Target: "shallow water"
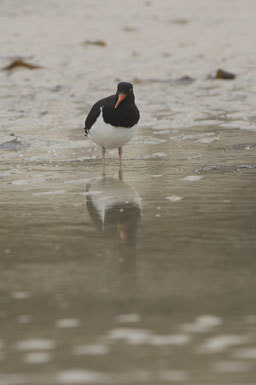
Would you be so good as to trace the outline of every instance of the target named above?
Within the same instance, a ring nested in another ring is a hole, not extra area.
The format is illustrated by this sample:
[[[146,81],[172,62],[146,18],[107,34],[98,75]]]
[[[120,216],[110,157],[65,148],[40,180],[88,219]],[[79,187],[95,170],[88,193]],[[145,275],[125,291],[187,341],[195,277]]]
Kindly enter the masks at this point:
[[[30,62],[44,66],[36,70],[18,69],[8,73],[0,70],[1,126],[0,138],[1,266],[0,293],[0,385],[55,384],[187,384],[192,385],[255,384],[256,336],[255,226],[256,126],[255,103],[255,5],[253,1],[206,2],[202,0],[126,2],[111,0],[107,9],[102,1],[13,1],[0,4],[1,67],[6,66],[14,55],[24,56]],[[83,136],[83,122],[92,102],[103,96],[114,92],[118,79],[133,81],[141,118],[135,138],[124,149],[123,181],[118,178],[118,151],[107,151],[107,178],[101,177],[100,151]],[[220,66],[238,75],[234,81],[206,79]],[[89,41],[105,40],[106,45],[85,45]],[[191,76],[195,81],[177,81],[185,75]]]

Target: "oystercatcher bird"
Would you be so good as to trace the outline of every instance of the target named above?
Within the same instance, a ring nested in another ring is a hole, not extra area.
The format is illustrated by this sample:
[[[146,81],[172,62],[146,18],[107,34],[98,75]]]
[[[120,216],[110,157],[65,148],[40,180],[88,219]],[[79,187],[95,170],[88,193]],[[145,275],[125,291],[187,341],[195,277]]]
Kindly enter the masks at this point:
[[[88,136],[93,142],[102,147],[102,160],[103,174],[105,174],[105,157],[106,149],[118,148],[120,166],[120,170],[122,173],[122,148],[132,137],[135,130],[134,126],[138,123],[140,116],[139,111],[135,104],[135,97],[133,91],[133,87],[132,83],[122,82],[118,84],[116,94],[102,99],[95,103],[91,109],[85,121],[85,136]]]

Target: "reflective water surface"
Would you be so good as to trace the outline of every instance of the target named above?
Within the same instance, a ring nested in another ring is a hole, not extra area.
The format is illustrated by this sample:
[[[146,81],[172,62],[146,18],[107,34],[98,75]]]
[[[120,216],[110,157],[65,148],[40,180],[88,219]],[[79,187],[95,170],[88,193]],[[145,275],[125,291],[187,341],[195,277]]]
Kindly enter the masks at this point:
[[[224,2],[184,1],[129,1],[122,3],[111,0],[107,9],[102,1],[58,1],[46,2],[14,0],[0,4],[1,67],[5,67],[13,56],[20,55],[44,68],[35,70],[17,69],[9,73],[1,71],[0,193],[1,211],[0,234],[0,385],[113,384],[256,385],[256,317],[255,242],[256,106],[255,33],[255,6],[253,2]],[[114,91],[119,78],[134,82],[136,101],[141,112],[141,120],[135,137],[124,149],[123,179],[118,176],[118,151],[107,151],[106,177],[101,176],[100,151],[83,136],[83,122],[92,102]],[[230,81],[207,79],[219,66],[236,73],[237,79]],[[92,45],[84,42],[102,40],[107,44]],[[176,80],[190,74],[192,81]]]

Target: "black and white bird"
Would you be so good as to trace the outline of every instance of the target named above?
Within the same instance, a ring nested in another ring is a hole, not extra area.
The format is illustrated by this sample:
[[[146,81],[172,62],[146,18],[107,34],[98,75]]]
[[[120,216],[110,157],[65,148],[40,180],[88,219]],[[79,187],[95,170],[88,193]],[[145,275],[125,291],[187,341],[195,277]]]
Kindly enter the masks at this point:
[[[135,126],[138,122],[140,117],[139,111],[135,103],[135,99],[133,91],[133,87],[132,83],[122,82],[118,84],[116,94],[102,99],[95,103],[91,109],[85,121],[85,135],[89,137],[92,141],[102,148],[102,162],[103,172],[105,175],[105,155],[106,149],[118,148],[120,166],[120,170],[122,170],[122,148],[127,142],[131,140],[135,130]]]

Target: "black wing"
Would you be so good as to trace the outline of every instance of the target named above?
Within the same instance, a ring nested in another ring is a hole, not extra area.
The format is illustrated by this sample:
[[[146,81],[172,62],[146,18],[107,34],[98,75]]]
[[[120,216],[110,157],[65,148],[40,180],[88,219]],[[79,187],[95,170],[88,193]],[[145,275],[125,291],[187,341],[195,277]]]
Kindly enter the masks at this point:
[[[102,108],[105,104],[106,105],[114,104],[115,99],[115,95],[112,95],[110,96],[100,100],[94,104],[89,113],[85,121],[85,136],[87,136],[89,132],[89,131],[97,119],[100,114],[101,110],[101,106]]]

